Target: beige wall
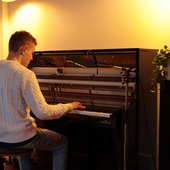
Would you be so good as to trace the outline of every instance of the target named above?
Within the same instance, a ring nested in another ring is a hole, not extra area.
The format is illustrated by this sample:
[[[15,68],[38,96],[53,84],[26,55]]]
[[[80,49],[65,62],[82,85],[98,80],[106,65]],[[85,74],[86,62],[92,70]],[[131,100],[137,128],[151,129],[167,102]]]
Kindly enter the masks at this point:
[[[3,49],[2,42],[3,42],[2,39],[2,5],[0,2],[0,58],[1,60],[3,54],[2,51],[3,53]]]
[[[110,48],[129,48],[133,47],[142,48],[162,48],[165,44],[170,45],[170,22],[167,21],[170,16],[170,3],[166,0],[125,0],[51,0],[49,1],[45,0],[18,0],[9,4],[9,29],[8,34],[21,29],[30,31],[38,40],[37,50],[44,50],[77,49],[87,49]],[[7,30],[3,30],[4,35]]]
[[[1,35],[1,41],[0,43],[2,51],[1,49],[0,53],[0,59],[6,59],[8,51],[8,44],[9,34],[10,36],[9,31],[9,24],[8,9],[8,3],[4,3],[0,2],[1,10],[0,9],[1,21],[0,19],[1,25],[0,31]]]

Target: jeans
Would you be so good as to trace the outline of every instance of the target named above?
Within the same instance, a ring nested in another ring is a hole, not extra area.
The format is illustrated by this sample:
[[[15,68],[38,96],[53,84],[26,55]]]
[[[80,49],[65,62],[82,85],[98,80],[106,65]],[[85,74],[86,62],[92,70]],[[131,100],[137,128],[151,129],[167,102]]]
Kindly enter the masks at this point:
[[[61,134],[45,129],[40,129],[39,127],[38,132],[38,133],[34,139],[30,142],[22,146],[18,147],[19,148],[35,148],[36,150],[47,151],[52,151],[53,155],[53,170],[66,170],[67,162],[68,143],[67,138]],[[19,162],[20,170],[31,170],[31,160],[30,156],[20,156],[18,160],[19,160]]]

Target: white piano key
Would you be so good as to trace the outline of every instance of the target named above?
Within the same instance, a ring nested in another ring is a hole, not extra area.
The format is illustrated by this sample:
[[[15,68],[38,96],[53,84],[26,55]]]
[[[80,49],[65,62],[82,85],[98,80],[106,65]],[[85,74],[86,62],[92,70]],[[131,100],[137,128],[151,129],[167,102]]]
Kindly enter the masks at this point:
[[[79,110],[74,110],[70,112],[67,114],[71,113],[72,114],[76,114],[90,116],[95,117],[106,118],[110,118],[112,113],[98,112],[93,111]]]

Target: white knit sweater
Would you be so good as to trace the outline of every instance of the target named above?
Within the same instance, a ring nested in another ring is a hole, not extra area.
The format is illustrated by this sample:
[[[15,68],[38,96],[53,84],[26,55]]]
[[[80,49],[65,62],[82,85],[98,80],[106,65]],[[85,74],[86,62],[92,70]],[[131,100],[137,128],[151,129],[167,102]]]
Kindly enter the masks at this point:
[[[3,60],[0,63],[0,142],[15,143],[24,141],[34,136],[37,132],[36,128],[36,124],[34,118],[30,116],[30,109],[34,114],[37,118],[45,120],[59,118],[67,112],[73,109],[71,104],[65,104],[51,105],[47,104],[44,97],[41,92],[38,82],[34,73],[30,70],[20,64],[17,61]]]

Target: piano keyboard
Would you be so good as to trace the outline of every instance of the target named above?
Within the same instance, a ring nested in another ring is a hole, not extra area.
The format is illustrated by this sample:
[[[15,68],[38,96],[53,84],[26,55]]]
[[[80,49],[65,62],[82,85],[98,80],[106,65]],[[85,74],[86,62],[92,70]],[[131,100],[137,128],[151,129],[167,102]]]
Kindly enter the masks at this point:
[[[74,110],[68,113],[75,114],[83,115],[95,117],[106,118],[110,118],[112,113],[98,112],[93,111],[79,110]]]

